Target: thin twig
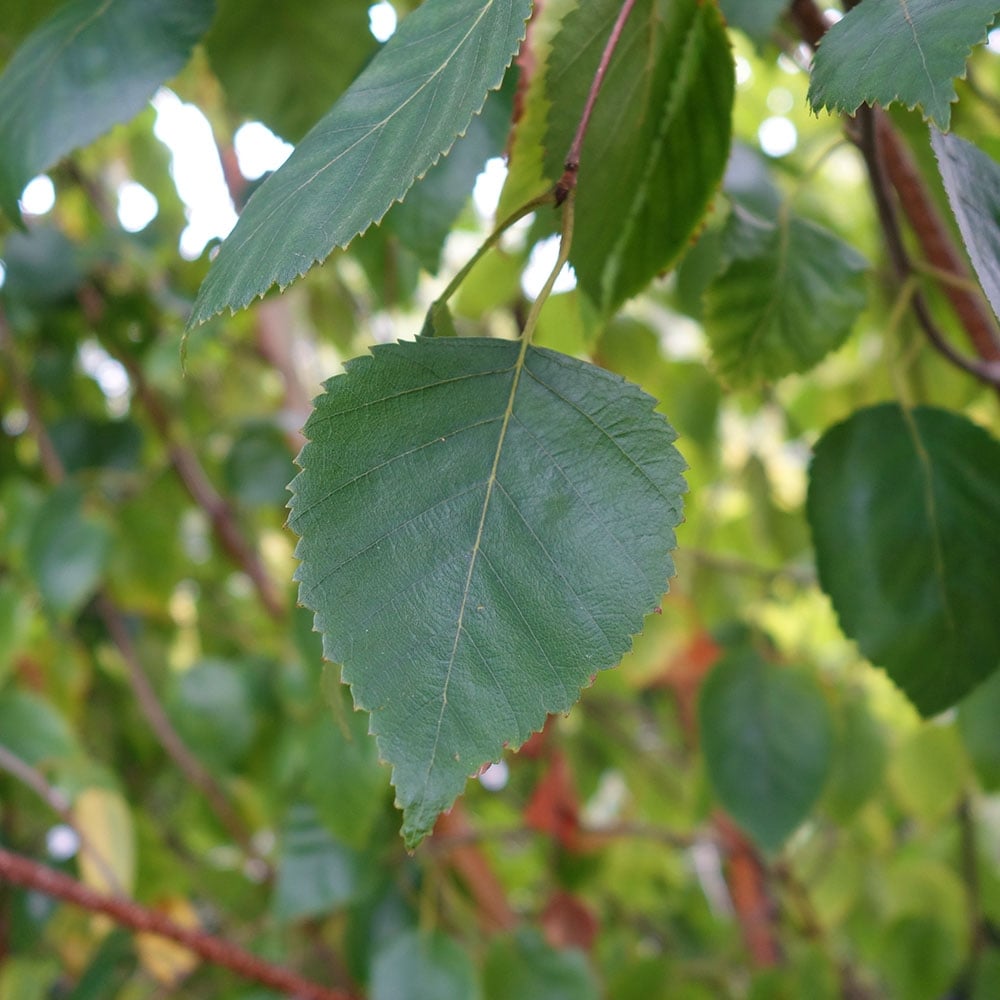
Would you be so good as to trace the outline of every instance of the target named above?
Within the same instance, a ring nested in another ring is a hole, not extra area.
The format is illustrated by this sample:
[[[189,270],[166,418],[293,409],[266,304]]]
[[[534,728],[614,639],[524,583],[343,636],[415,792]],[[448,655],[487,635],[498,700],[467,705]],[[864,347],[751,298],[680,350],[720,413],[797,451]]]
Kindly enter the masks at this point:
[[[230,942],[199,930],[181,926],[162,914],[129,900],[98,892],[70,877],[22,855],[0,848],[0,879],[70,903],[92,912],[104,914],[119,924],[135,932],[153,934],[172,940],[193,952],[201,959],[226,968],[244,978],[300,1000],[357,1000],[356,995],[307,980],[290,970],[265,961]]]
[[[580,157],[583,144],[591,119],[593,110],[604,81],[611,60],[619,42],[628,18],[634,6],[635,0],[624,0],[603,52],[588,93],[583,111],[564,163],[564,172],[555,188],[556,205],[560,205],[575,187],[580,164]]]
[[[72,813],[68,799],[48,782],[42,773],[19,757],[4,745],[0,743],[0,769],[15,778],[38,795],[61,820],[67,826],[72,829],[78,839],[80,850],[86,854],[100,872],[110,889],[120,895],[124,895],[124,888],[105,855],[97,849],[86,833],[78,826]]]
[[[207,515],[216,539],[229,557],[251,580],[268,615],[276,621],[284,620],[287,604],[266,569],[258,553],[241,532],[234,508],[214,487],[196,454],[177,439],[171,419],[160,397],[149,384],[142,370],[127,352],[115,350],[113,345],[107,345],[127,371],[138,399],[165,447],[176,474],[192,499]]]

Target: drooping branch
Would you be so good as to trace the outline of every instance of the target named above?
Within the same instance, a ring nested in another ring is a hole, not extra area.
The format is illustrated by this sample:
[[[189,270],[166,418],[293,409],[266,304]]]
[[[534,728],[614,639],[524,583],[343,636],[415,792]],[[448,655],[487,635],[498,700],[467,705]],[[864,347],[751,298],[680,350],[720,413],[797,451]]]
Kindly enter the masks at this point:
[[[145,907],[131,900],[100,893],[70,877],[22,855],[0,848],[0,880],[30,889],[75,905],[94,913],[104,914],[120,925],[138,933],[150,933],[166,938],[190,950],[203,960],[226,968],[244,978],[299,1000],[357,1000],[356,995],[307,980],[288,969],[265,961],[229,941],[214,936],[203,931],[181,926],[163,914]]]

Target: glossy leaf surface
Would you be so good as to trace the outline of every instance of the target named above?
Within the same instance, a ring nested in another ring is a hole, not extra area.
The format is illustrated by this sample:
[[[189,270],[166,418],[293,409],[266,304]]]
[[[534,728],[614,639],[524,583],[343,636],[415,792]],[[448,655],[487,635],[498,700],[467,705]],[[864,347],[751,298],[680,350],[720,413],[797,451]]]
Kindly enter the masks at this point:
[[[784,209],[773,222],[759,218],[736,206],[724,236],[731,261],[706,291],[704,323],[718,369],[729,383],[746,384],[807,370],[844,341],[866,301],[865,276],[868,264],[860,254],[829,231]]]
[[[995,0],[964,0],[955,3],[938,0],[864,0],[828,30],[816,53],[808,100],[816,112],[823,108],[852,114],[862,104],[879,103],[886,106],[898,101],[910,108],[920,106],[924,116],[945,130],[950,126],[951,104],[957,99],[953,79],[964,75],[965,65],[973,46],[984,41],[997,10]]]
[[[700,727],[706,763],[713,788],[727,811],[765,849],[775,851],[803,820],[819,796],[830,767],[834,732],[826,700],[811,675],[767,663],[754,652],[741,652],[730,655],[712,671],[702,686],[699,708]]]
[[[603,312],[610,313],[672,263],[685,248],[723,176],[729,148],[734,79],[732,53],[717,5],[690,0],[638,0],[630,15],[607,72],[581,152],[577,191],[576,227],[571,260],[582,287]],[[546,81],[551,105],[546,143],[546,171],[553,181],[560,177],[594,75],[621,4],[616,0],[593,0],[569,13],[553,43]]]
[[[980,281],[996,314],[1000,317],[1000,164],[963,138],[931,129],[931,138],[948,198],[958,223],[966,247]]]
[[[489,90],[497,88],[523,37],[531,0],[429,0],[409,16],[332,109],[303,139],[287,162],[254,193],[234,231],[223,244],[196,301],[191,323],[196,325],[222,310],[243,308],[274,285],[285,286],[379,220],[467,129],[472,116],[480,110]]]
[[[826,433],[817,445],[811,470],[807,509],[822,587],[830,597],[845,632],[874,664],[883,666],[921,712],[928,716],[948,707],[1000,667],[1000,619],[995,612],[998,594],[997,567],[1000,563],[1000,443],[964,417],[935,408],[919,407],[907,414],[894,404],[864,409]]]
[[[300,600],[315,611],[327,658],[340,663],[358,706],[369,711],[382,756],[391,763],[407,844],[416,844],[461,791],[468,776],[540,727],[547,713],[565,711],[594,673],[617,663],[662,595],[672,571],[673,527],[680,521],[683,461],[672,445],[674,433],[646,394],[606,371],[549,351],[529,348],[524,358],[514,341],[435,339],[378,347],[329,382],[308,423],[289,523],[300,536]]]
[[[19,218],[17,202],[26,182],[74,149],[92,141],[115,124],[127,120],[140,111],[159,85],[177,73],[184,65],[194,44],[209,26],[214,9],[213,0],[77,0],[60,8],[25,40],[0,78],[0,205],[11,219]]]

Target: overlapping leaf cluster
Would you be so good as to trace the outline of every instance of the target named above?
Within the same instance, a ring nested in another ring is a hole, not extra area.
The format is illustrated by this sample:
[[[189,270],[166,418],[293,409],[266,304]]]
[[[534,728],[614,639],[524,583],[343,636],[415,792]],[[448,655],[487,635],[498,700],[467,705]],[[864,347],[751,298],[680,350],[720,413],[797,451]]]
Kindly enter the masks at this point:
[[[667,997],[747,986],[756,996],[997,994],[996,866],[975,841],[994,832],[980,803],[1000,786],[999,449],[995,385],[1000,384],[1000,172],[986,123],[1000,93],[984,41],[998,11],[991,1],[861,0],[836,21],[813,5],[734,0],[438,0],[393,4],[402,21],[386,46],[367,31],[369,5],[77,0],[15,9],[0,30],[0,207],[20,232],[0,231],[0,790],[3,846],[53,861],[68,827],[80,841],[73,872],[92,891],[131,896],[185,924],[207,913],[293,963],[315,946],[344,987],[376,998]],[[130,996],[152,976],[161,990],[244,1000],[246,991],[159,941],[129,940],[8,891],[0,902],[0,996]],[[299,145],[253,195],[228,171],[242,219],[210,263],[176,257],[184,213],[142,106],[166,82],[207,110],[228,166],[231,134],[246,115]],[[468,199],[485,160],[508,159],[499,217],[534,210],[523,224],[490,234]],[[145,233],[127,236],[115,223],[114,197],[126,175],[155,190],[161,214]],[[556,231],[576,275],[572,292],[531,291],[529,257]],[[41,169],[56,179],[58,207],[48,222],[20,214],[18,195]],[[560,207],[551,192],[581,134],[575,189]],[[181,328],[237,311],[190,336],[185,377],[177,353]],[[776,118],[798,146],[780,153],[765,140]],[[285,297],[239,310],[327,261]],[[486,240],[473,268],[442,290],[476,240]],[[774,967],[750,973],[739,947],[747,929],[756,960]],[[294,471],[289,443],[303,422],[306,442]],[[774,900],[795,919],[759,925]]]

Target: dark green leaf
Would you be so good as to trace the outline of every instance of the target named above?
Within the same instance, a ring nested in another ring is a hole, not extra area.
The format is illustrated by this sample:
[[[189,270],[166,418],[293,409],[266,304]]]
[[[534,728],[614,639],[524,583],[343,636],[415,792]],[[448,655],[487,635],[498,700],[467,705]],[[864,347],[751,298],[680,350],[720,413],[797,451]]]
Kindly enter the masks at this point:
[[[135,116],[159,85],[181,70],[193,46],[208,27],[214,10],[213,0],[77,0],[64,6],[32,33],[13,57],[0,80],[0,205],[12,220],[19,218],[17,201],[27,181],[77,147],[88,144],[115,124]]]
[[[335,720],[326,715],[304,735],[309,762],[303,793],[326,826],[342,842],[352,847],[361,848],[366,844],[378,815],[386,803],[388,787],[387,772],[379,765],[376,747],[367,735],[367,716],[344,707],[334,709]],[[340,684],[330,697],[340,699],[342,690]]]
[[[129,471],[136,469],[140,462],[142,442],[142,432],[136,424],[128,420],[99,420],[82,416],[72,416],[51,425],[50,432],[53,444],[66,471],[71,474],[84,469],[102,468]]]
[[[83,512],[81,491],[71,486],[65,486],[53,491],[37,512],[27,547],[29,565],[45,604],[56,614],[70,614],[78,610],[98,586],[110,553],[110,534],[104,524],[89,517]]]
[[[583,952],[575,950],[555,950],[537,932],[523,931],[513,937],[495,939],[487,956],[483,973],[485,1000],[568,1000],[596,1000],[601,995]]]
[[[233,445],[226,459],[225,473],[228,489],[244,504],[251,506],[265,506],[284,505],[288,499],[287,486],[294,474],[294,469],[286,440],[280,430],[274,424],[252,424],[244,429]]]
[[[883,667],[925,716],[949,707],[1000,666],[1000,617],[996,613],[1000,559],[1000,444],[984,430],[957,414],[925,406],[906,412],[894,404],[864,409],[826,433],[817,445],[811,472],[807,507],[821,584],[830,596],[844,630],[870,661]]]
[[[1000,165],[973,145],[953,134],[945,134],[931,128],[931,139],[950,204],[957,220],[966,247],[980,281],[996,314],[1000,317]]]
[[[833,744],[833,729],[826,701],[816,682],[805,673],[768,664],[752,651],[729,655],[711,673],[703,684],[699,708],[700,730],[709,777],[720,800],[729,813],[765,850],[777,850],[788,835],[803,821],[820,794],[830,766]]]
[[[238,763],[250,746],[256,730],[256,722],[245,669],[240,665],[217,659],[202,661],[180,675],[171,708],[178,731],[197,753],[217,767],[227,767]]]
[[[374,959],[370,987],[371,1000],[478,1000],[482,995],[470,957],[458,944],[440,932],[406,931],[393,938],[388,946],[378,952]]]
[[[32,694],[14,689],[0,695],[0,744],[29,765],[35,766],[55,759],[70,757],[78,752],[77,744],[66,720],[47,702]]]
[[[489,90],[498,88],[524,34],[524,22],[530,12],[530,0],[429,0],[408,17],[329,113],[305,137],[285,164],[254,193],[232,235],[224,242],[195,303],[191,324],[196,324],[227,308],[243,308],[275,284],[283,287],[377,222],[450,147],[482,106]]]
[[[681,510],[683,460],[672,446],[673,432],[644,393],[619,378],[580,361],[512,342],[437,338],[378,347],[329,381],[306,428],[301,473],[293,483],[291,526],[300,536],[300,600],[315,611],[327,658],[342,663],[357,705],[370,711],[382,756],[391,763],[408,845],[418,843],[482,764],[499,758],[504,745],[520,746],[551,712],[566,711],[594,673],[617,663],[661,596],[674,569],[669,555]]]
[[[219,0],[219,13],[204,41],[211,64],[223,87],[228,105],[242,116],[261,121],[284,139],[296,143],[340,96],[378,47],[370,31],[368,12],[372,0],[340,0],[333,4],[319,4],[312,0],[287,0],[279,4],[266,0]]]
[[[741,29],[753,40],[761,42],[768,38],[788,4],[787,0],[721,0],[720,5],[729,26]]]
[[[325,828],[318,823],[311,807],[294,807],[282,833],[280,854],[273,902],[274,916],[282,922],[323,915],[345,906],[359,897],[370,880],[372,872],[371,860],[363,857],[356,851],[336,842]]]
[[[581,153],[578,179],[576,225],[571,259],[582,287],[605,314],[611,312],[677,259],[688,243],[723,176],[729,148],[734,80],[731,48],[717,5],[696,0],[638,0],[627,22],[604,81]],[[555,39],[546,80],[551,107],[546,142],[546,170],[551,180],[558,180],[603,49],[621,6],[620,0],[591,0],[568,15]]]
[[[996,0],[964,0],[960,3],[937,0],[864,0],[828,30],[816,54],[809,92],[809,101],[816,112],[823,108],[853,114],[862,103],[889,105],[898,100],[911,109],[919,104],[926,117],[946,131],[950,124],[951,104],[957,99],[953,79],[964,75],[966,62],[973,46],[986,40],[987,31],[997,12]]]
[[[773,223],[759,218],[735,204],[724,238],[730,260],[727,266],[706,291],[704,323],[720,373],[731,383],[743,385],[807,370],[844,341],[866,301],[865,278],[868,264],[853,248],[828,231],[783,209]]]

